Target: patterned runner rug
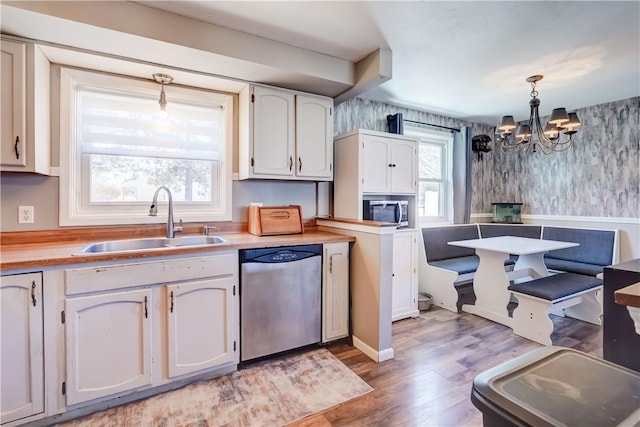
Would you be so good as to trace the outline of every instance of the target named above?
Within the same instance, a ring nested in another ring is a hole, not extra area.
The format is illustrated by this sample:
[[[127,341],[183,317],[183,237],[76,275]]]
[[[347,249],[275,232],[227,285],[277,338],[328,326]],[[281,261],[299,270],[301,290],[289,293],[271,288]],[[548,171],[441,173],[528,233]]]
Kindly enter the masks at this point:
[[[281,426],[370,392],[372,388],[342,363],[326,349],[321,348],[276,359],[264,361],[222,377],[189,385],[183,388],[92,414],[60,425],[67,427],[148,426]]]

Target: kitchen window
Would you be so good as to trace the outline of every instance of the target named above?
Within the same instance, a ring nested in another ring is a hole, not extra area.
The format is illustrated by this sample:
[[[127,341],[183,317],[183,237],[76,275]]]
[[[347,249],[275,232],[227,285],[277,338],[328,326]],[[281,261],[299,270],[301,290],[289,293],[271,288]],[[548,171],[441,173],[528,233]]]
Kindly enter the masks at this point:
[[[233,99],[232,95],[174,85],[165,86],[168,117],[160,117],[158,101],[161,86],[152,81],[63,68],[61,72],[60,125],[60,225],[98,225],[166,222],[166,203],[160,204],[158,217],[149,217],[148,212],[155,189],[162,185],[169,187],[172,193],[176,220],[193,221],[208,221],[231,220],[231,168]],[[166,193],[161,192],[161,200],[166,200]]]
[[[414,126],[404,126],[404,135],[418,138],[419,142],[418,149],[418,160],[419,164],[418,173],[419,177],[418,184],[418,218],[421,223],[432,222],[446,222],[449,218],[453,199],[452,186],[452,160],[453,134],[436,131]]]

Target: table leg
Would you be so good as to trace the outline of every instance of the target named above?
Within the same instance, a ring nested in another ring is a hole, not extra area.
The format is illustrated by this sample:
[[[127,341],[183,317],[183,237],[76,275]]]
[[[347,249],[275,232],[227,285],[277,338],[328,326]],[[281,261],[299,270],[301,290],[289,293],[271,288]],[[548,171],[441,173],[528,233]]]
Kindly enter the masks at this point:
[[[509,254],[476,249],[476,252],[480,259],[479,266],[474,276],[473,286],[476,297],[475,305],[463,305],[462,309],[467,312],[481,316],[498,323],[511,327],[512,325],[512,320],[508,315],[507,305],[510,299],[510,293],[508,290],[509,280],[504,268],[504,262]]]
[[[538,253],[532,254],[520,255],[514,267],[514,270],[526,269],[527,268],[531,270],[534,275],[534,279],[542,277],[545,277],[550,275],[544,262],[544,253]]]

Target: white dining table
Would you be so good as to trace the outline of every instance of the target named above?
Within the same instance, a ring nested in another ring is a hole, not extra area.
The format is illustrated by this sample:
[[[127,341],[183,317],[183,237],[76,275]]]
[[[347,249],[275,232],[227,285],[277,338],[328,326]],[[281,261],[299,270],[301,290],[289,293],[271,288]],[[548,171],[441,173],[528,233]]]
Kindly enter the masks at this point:
[[[508,315],[507,306],[510,300],[509,281],[529,276],[535,278],[548,276],[549,272],[544,262],[544,254],[549,251],[579,246],[577,243],[509,236],[496,237],[447,242],[451,245],[475,249],[480,261],[478,268],[474,275],[473,284],[476,300],[475,305],[466,304],[461,307],[463,311],[478,315],[512,328],[512,319]],[[519,256],[512,272],[506,273],[504,263],[510,254]]]

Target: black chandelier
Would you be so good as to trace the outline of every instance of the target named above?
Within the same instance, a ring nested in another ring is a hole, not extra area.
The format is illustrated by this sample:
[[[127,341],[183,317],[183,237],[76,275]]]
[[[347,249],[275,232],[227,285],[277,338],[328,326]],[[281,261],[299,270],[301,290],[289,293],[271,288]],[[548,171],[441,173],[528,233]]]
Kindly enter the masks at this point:
[[[540,103],[536,89],[536,83],[542,79],[543,75],[534,75],[525,80],[531,84],[530,116],[527,124],[518,124],[517,129],[513,116],[503,116],[496,130],[496,142],[500,144],[503,150],[508,153],[515,153],[529,149],[536,153],[538,146],[544,154],[567,150],[573,143],[573,135],[577,133],[576,129],[581,123],[575,112],[567,113],[565,108],[553,109],[550,119],[544,129],[541,123],[538,110]],[[516,129],[515,134],[512,132]]]

